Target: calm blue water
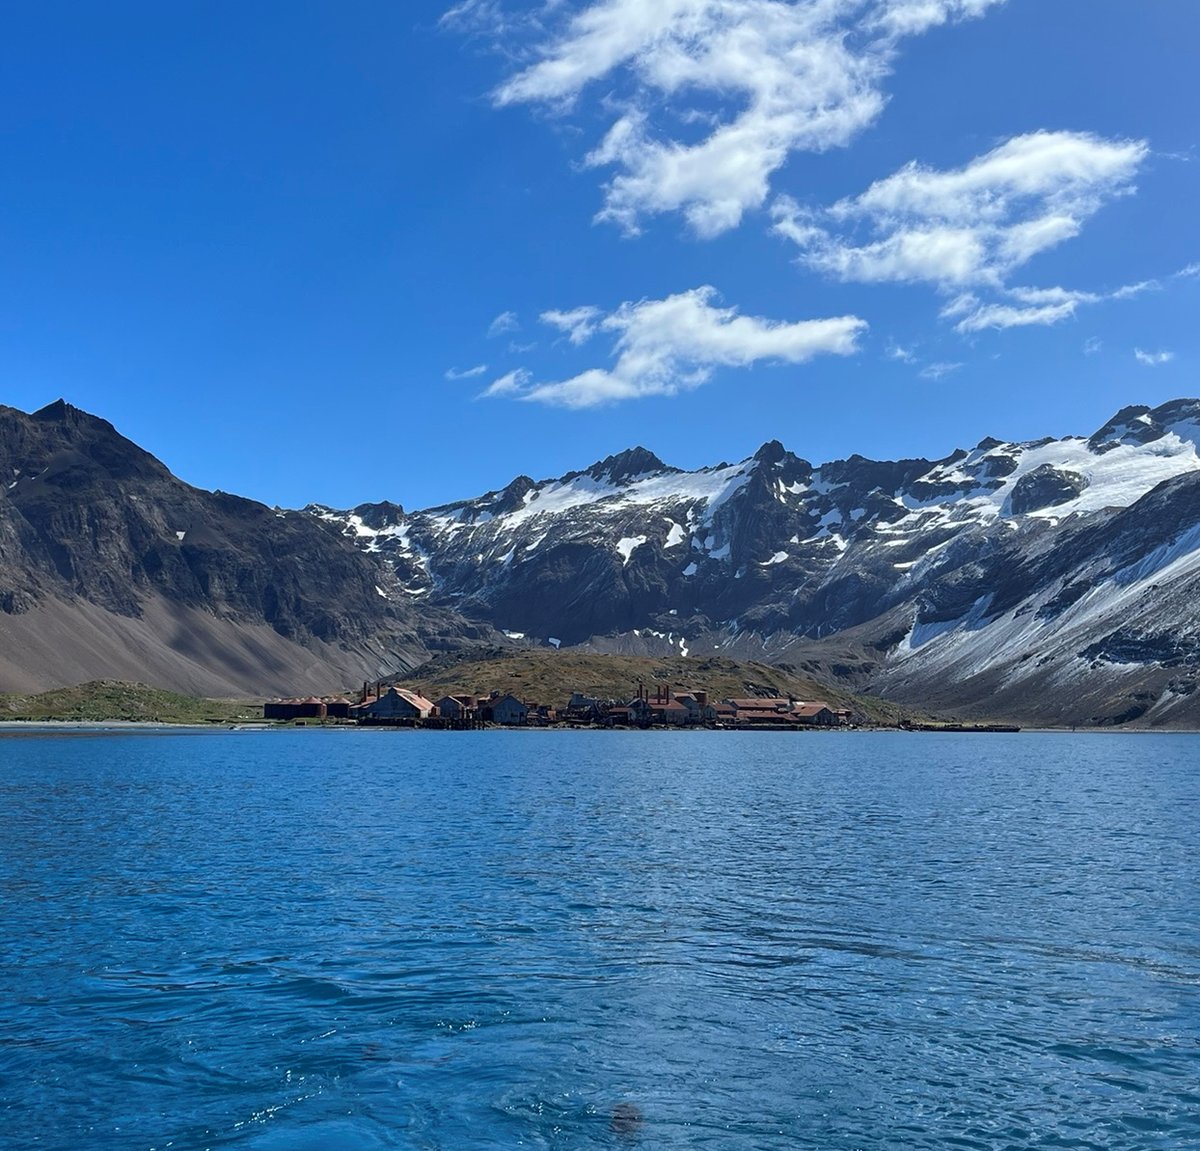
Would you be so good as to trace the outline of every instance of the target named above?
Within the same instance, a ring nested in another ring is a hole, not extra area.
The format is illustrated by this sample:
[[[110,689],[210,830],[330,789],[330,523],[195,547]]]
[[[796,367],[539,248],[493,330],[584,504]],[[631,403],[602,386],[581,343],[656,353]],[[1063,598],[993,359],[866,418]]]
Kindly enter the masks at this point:
[[[1028,1148],[1185,1149],[1200,1147],[1200,736],[303,732],[0,739],[0,1146],[9,1149],[327,1151],[391,1148],[1023,1149]]]

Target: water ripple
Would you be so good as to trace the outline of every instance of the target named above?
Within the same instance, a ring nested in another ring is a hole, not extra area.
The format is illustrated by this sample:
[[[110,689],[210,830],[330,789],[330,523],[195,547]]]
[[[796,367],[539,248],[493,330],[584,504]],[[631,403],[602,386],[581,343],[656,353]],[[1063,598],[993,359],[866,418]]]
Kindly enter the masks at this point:
[[[1193,737],[795,737],[465,734],[460,738],[299,733],[6,741],[0,765],[0,1138],[3,1147],[137,1151],[501,1148],[652,1148],[1025,1151],[1032,1148],[1174,1151],[1200,1146],[1199,790]]]

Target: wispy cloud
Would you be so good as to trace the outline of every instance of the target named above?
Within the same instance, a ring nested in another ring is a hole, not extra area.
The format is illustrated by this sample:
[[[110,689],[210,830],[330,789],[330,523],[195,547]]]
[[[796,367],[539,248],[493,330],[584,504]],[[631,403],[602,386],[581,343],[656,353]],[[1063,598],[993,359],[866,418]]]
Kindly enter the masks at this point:
[[[505,311],[496,316],[489,326],[487,334],[490,339],[503,334],[516,331],[520,329],[519,317],[515,311]]]
[[[612,367],[593,368],[561,381],[537,382],[523,368],[498,379],[482,395],[491,397],[502,396],[570,408],[586,408],[649,396],[672,396],[704,384],[718,367],[745,367],[761,361],[800,364],[822,354],[849,355],[858,350],[858,339],[867,326],[864,320],[851,316],[788,323],[740,315],[735,308],[716,307],[717,291],[706,286],[661,299],[626,303],[607,315],[591,309],[587,323],[614,337]],[[568,313],[547,313],[549,323],[562,328],[561,317],[582,315],[584,308]]]
[[[491,37],[498,37],[516,32],[526,22],[521,18],[508,15],[500,0],[461,0],[446,11],[438,21],[443,27],[455,29],[468,34],[484,34]]]
[[[1079,234],[1085,222],[1111,199],[1131,192],[1136,171],[1149,153],[1145,141],[1108,140],[1086,133],[1041,131],[1014,138],[956,170],[941,171],[911,163],[856,197],[844,199],[825,209],[807,210],[789,198],[780,198],[773,207],[776,231],[800,247],[802,263],[840,280],[867,283],[927,283],[949,290],[980,286],[1001,287],[1012,272],[1037,255]]]
[[[581,345],[591,338],[597,330],[598,322],[603,314],[600,309],[592,306],[585,306],[567,311],[554,310],[543,312],[540,317],[543,323],[558,328],[566,334],[572,344]]]
[[[515,369],[498,378],[482,393],[480,397],[520,396],[531,378],[529,371],[524,369]]]
[[[1103,350],[1103,341],[1097,337],[1090,337],[1083,344],[1082,351],[1085,356],[1092,356],[1097,354]]]
[[[902,40],[948,22],[980,16],[1005,0],[811,0],[803,4],[780,0],[592,0],[581,7],[555,3],[542,6],[536,18],[556,30],[538,36],[537,59],[514,74],[493,93],[497,105],[538,104],[568,111],[588,89],[603,86],[604,106],[616,113],[605,135],[585,159],[589,167],[617,167],[598,216],[634,233],[647,215],[680,211],[698,236],[713,236],[736,226],[745,212],[767,202],[772,178],[792,153],[844,146],[878,118],[886,102],[883,86]],[[444,18],[503,28],[508,17],[489,0],[465,0]],[[696,140],[694,126],[705,121],[712,128]],[[723,112],[712,114],[713,96],[726,103]]]
[[[497,0],[462,0],[445,11],[439,22],[444,25],[469,24],[479,21],[494,23],[501,19],[501,8]]]
[[[937,381],[963,368],[964,364],[960,362],[935,362],[929,364],[920,371],[921,378]]]
[[[1145,366],[1159,366],[1172,361],[1175,357],[1175,352],[1168,350],[1162,350],[1151,352],[1144,351],[1140,348],[1135,348],[1134,355],[1137,361]]]
[[[475,378],[484,375],[488,369],[486,364],[481,364],[468,369],[460,370],[453,367],[447,370],[444,374],[445,379],[449,381],[460,381]]]
[[[940,313],[962,333],[1056,324],[1075,315],[1080,306],[1128,298],[1162,285],[1150,280],[1103,292],[1009,285],[1012,275],[1038,255],[1078,235],[1088,220],[1111,200],[1134,192],[1134,178],[1150,151],[1145,141],[1104,139],[1088,133],[1040,131],[1013,138],[957,169],[937,170],[913,162],[854,197],[811,210],[784,196],[772,205],[775,232],[798,246],[802,264],[840,281],[863,283],[924,283],[951,297]]]
[[[1079,307],[1111,300],[1122,300],[1162,287],[1157,281],[1144,281],[1136,284],[1126,285],[1109,292],[1100,293],[1070,290],[1059,287],[1041,289],[1016,287],[1003,290],[1002,294],[1006,302],[983,302],[974,293],[963,293],[951,300],[941,311],[942,318],[959,318],[955,326],[960,333],[974,333],[989,329],[998,330],[1019,327],[1053,325],[1075,316]]]
[[[885,29],[894,37],[919,34],[952,20],[981,16],[999,0],[887,0],[879,8],[873,18],[874,24]]]
[[[888,344],[885,353],[888,359],[907,364],[912,364],[918,362],[914,350],[897,344],[893,342]]]

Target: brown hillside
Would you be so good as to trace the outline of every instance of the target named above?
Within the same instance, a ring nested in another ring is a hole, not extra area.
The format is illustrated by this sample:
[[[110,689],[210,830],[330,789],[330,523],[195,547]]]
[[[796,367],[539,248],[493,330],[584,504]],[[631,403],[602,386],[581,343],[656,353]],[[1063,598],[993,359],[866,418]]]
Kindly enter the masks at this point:
[[[640,682],[652,693],[661,686],[680,691],[706,689],[711,699],[765,695],[791,696],[808,701],[819,700],[851,710],[859,721],[894,724],[905,711],[886,701],[859,695],[761,663],[717,658],[623,656],[548,650],[514,652],[502,649],[489,649],[483,652],[442,655],[422,666],[402,682],[435,700],[445,694],[486,694],[491,691],[510,692],[522,700],[559,707],[565,705],[573,690],[605,699],[623,699],[635,695]]]

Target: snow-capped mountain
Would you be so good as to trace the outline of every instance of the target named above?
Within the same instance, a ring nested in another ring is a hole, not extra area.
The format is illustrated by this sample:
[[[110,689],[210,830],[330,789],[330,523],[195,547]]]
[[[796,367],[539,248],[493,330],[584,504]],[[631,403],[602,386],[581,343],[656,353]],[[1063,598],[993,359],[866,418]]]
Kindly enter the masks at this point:
[[[1151,717],[1191,707],[1200,625],[1200,530],[1200,400],[1178,400],[1158,408],[1128,407],[1092,436],[1012,444],[990,439],[939,460],[872,461],[858,456],[814,466],[772,441],[747,460],[689,472],[670,467],[640,447],[554,480],[524,478],[475,499],[410,513],[389,502],[342,511],[313,506],[308,510],[391,564],[398,578],[389,593],[449,607],[530,640],[625,650],[664,650],[815,659],[839,646],[857,653],[844,673],[891,695],[982,713],[1042,714],[1061,719],[1069,700],[1079,721],[1128,713]]]
[[[522,644],[584,645],[602,651],[763,659],[939,713],[1051,722],[1200,724],[1200,400],[1179,400],[1155,409],[1127,408],[1092,436],[1018,444],[987,440],[939,460],[872,461],[859,457],[813,466],[772,441],[746,460],[685,473],[639,447],[554,480],[519,479],[479,498],[408,514],[396,503],[291,512],[189,487],[104,421],[59,402],[31,415],[0,407],[0,463],[11,478],[0,486],[0,683],[20,690],[105,676],[145,679],[191,691],[269,690],[414,665],[432,652],[503,641],[493,626]]]

